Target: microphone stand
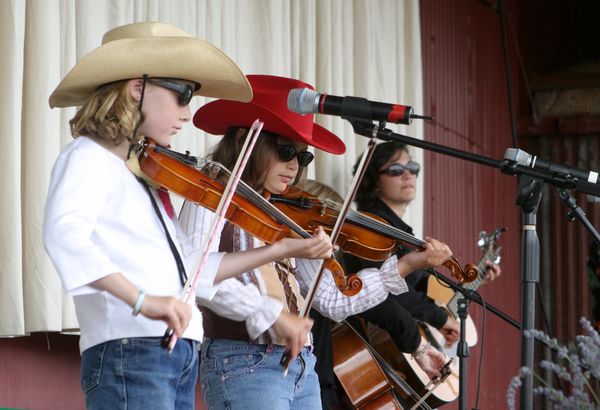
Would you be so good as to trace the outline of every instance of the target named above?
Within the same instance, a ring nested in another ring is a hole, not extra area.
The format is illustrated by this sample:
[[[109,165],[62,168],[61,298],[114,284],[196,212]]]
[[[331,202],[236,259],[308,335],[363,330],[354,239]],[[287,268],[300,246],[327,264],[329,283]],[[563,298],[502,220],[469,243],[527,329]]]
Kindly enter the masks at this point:
[[[435,276],[437,280],[442,282],[456,292],[459,292],[462,296],[457,302],[458,309],[457,312],[460,319],[460,338],[457,347],[457,356],[459,359],[459,409],[466,409],[467,387],[467,359],[469,356],[469,347],[466,341],[466,322],[468,314],[468,308],[471,301],[474,301],[498,317],[519,330],[521,330],[521,324],[503,312],[492,305],[487,303],[483,303],[481,296],[475,291],[463,287],[433,269],[428,269]]]
[[[505,313],[491,304],[486,302],[484,303],[481,297],[477,291],[471,290],[464,287],[431,268],[429,271],[433,273],[437,280],[442,282],[456,292],[458,292],[469,302],[473,301],[492,313],[507,323],[519,330],[521,330],[521,324],[516,320],[509,316]]]
[[[563,201],[567,207],[572,210],[567,214],[568,221],[572,221],[576,218],[580,220],[580,221],[592,235],[596,243],[600,244],[600,235],[591,223],[581,208],[577,204],[575,199],[568,191],[564,189],[559,189],[559,196]]]
[[[389,141],[396,141],[472,162],[500,169],[502,173],[519,176],[519,189],[516,202],[522,209],[521,274],[521,311],[522,315],[521,338],[521,366],[533,369],[534,359],[534,338],[526,336],[526,332],[533,330],[535,318],[535,287],[539,282],[539,242],[536,230],[536,213],[541,197],[542,189],[545,181],[558,188],[569,189],[575,189],[581,192],[600,197],[600,185],[580,180],[570,175],[548,172],[520,165],[514,160],[504,158],[502,161],[422,140],[395,133],[385,128],[378,128],[372,123],[361,121],[353,121],[353,127],[356,134],[365,136],[369,138],[375,136],[379,139]],[[533,375],[530,371],[523,379],[521,390],[521,410],[531,410],[533,406]]]

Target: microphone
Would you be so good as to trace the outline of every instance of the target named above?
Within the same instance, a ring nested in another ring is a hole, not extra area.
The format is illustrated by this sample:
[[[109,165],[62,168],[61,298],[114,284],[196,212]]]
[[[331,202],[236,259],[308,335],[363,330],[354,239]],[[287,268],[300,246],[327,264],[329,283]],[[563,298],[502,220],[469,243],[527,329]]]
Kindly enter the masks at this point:
[[[346,119],[359,119],[371,121],[380,121],[399,124],[410,124],[413,118],[432,120],[433,117],[413,114],[413,107],[402,105],[370,101],[364,98],[354,97],[348,96],[344,97],[322,94],[308,88],[297,88],[291,90],[288,95],[288,110],[301,114],[318,113],[339,116]]]
[[[597,184],[599,175],[598,172],[590,171],[555,163],[530,154],[520,149],[508,148],[505,152],[505,159],[515,162],[519,165],[547,172],[553,175],[558,174],[567,177],[573,177],[587,182],[593,184]]]

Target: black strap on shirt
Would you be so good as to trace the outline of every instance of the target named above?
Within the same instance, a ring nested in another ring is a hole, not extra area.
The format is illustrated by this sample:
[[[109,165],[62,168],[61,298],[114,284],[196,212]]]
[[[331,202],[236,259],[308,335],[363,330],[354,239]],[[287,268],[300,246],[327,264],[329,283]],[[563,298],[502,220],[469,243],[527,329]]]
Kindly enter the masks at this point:
[[[184,264],[178,251],[170,235],[162,214],[159,208],[155,198],[152,194],[146,182],[142,179],[138,178],[146,190],[151,200],[153,207],[155,211],[158,216],[167,238],[168,243],[177,265],[179,276],[180,282],[182,286],[184,286],[188,278],[186,273]]]

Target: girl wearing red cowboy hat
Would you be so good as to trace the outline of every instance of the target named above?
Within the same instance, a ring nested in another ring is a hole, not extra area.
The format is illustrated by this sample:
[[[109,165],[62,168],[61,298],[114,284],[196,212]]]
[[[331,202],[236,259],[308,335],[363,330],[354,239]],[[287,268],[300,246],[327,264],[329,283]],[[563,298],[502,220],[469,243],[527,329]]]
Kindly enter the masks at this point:
[[[307,248],[319,246],[330,252],[332,246],[320,226],[309,239],[285,238],[270,246],[287,250],[284,255],[254,269],[248,270],[237,278],[224,281],[210,301],[202,301],[205,333],[201,356],[202,385],[205,402],[209,409],[244,409],[287,408],[316,409],[321,408],[318,379],[314,370],[315,358],[311,351],[310,329],[313,321],[297,316],[304,302],[300,289],[306,289],[315,273],[319,261],[309,259],[293,249],[295,243],[305,243]],[[254,97],[250,103],[217,100],[202,107],[194,114],[194,124],[207,132],[224,136],[212,153],[212,159],[230,169],[234,164],[250,125],[258,118],[264,122],[264,128],[247,165],[242,179],[258,192],[282,193],[299,178],[303,170],[314,158],[307,150],[309,145],[334,154],[342,154],[346,147],[338,137],[313,122],[313,115],[302,116],[287,110],[287,95],[292,88],[312,87],[300,81],[287,78],[252,74],[248,79],[252,86]],[[314,298],[314,306],[335,321],[364,310],[384,300],[390,292],[399,293],[407,290],[396,257],[391,257],[380,270],[366,270],[359,272],[364,282],[361,294],[351,297],[343,296],[335,286],[330,274],[326,272]],[[221,232],[220,249],[227,252],[258,248],[265,245],[241,229],[229,225]],[[180,219],[185,229],[191,232],[203,229],[197,221],[203,221],[205,210],[190,203],[185,203]],[[434,255],[443,261],[449,256],[433,250],[406,257],[407,274],[417,266],[429,266]],[[293,357],[287,377],[283,377],[280,360],[287,345]]]

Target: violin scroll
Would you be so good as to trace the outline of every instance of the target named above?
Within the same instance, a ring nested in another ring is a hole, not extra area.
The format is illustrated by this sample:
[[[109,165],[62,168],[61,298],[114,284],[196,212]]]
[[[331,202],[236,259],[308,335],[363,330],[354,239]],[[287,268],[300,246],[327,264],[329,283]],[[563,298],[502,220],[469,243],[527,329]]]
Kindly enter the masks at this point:
[[[361,290],[362,286],[362,281],[357,274],[346,275],[342,267],[333,257],[329,259],[325,260],[325,267],[331,271],[333,278],[337,288],[346,296],[354,296]]]
[[[474,281],[478,277],[479,273],[477,266],[471,263],[467,264],[464,269],[460,265],[457,260],[453,256],[443,264],[450,272],[453,277],[460,283],[468,283]]]
[[[465,266],[464,271],[464,282],[468,283],[474,281],[479,275],[479,271],[477,267],[477,266],[472,263],[470,263]]]

